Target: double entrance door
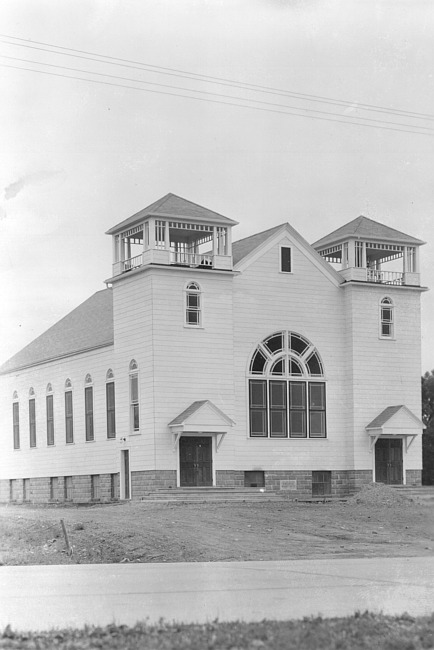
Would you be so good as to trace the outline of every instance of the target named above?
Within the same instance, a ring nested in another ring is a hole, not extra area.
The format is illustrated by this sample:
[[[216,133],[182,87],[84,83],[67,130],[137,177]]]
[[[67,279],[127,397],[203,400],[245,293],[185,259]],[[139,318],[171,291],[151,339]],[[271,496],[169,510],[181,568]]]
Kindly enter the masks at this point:
[[[181,487],[197,487],[212,486],[212,437],[194,437],[182,436],[180,439],[180,483]]]
[[[375,481],[391,485],[399,485],[403,483],[403,452],[402,439],[383,439],[379,438],[375,445]]]

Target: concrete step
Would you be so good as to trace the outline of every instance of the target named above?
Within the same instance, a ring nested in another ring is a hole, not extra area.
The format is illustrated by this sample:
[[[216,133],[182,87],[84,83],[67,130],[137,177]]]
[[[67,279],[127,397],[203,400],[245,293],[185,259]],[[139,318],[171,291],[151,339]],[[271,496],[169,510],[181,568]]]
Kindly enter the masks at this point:
[[[157,489],[148,492],[141,497],[141,500],[152,501],[202,502],[233,501],[260,501],[281,500],[286,498],[272,491],[262,491],[258,488],[218,488],[211,487],[197,488],[193,487],[191,488]]]

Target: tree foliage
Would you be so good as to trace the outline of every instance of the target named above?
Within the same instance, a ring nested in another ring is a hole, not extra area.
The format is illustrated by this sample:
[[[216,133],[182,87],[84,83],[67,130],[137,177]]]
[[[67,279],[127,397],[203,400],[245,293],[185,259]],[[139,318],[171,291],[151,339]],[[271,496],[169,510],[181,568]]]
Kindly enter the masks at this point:
[[[423,484],[434,485],[434,369],[430,372],[426,372],[422,377],[422,418],[424,423],[427,427],[423,434],[422,440],[423,458],[423,467],[422,480]]]

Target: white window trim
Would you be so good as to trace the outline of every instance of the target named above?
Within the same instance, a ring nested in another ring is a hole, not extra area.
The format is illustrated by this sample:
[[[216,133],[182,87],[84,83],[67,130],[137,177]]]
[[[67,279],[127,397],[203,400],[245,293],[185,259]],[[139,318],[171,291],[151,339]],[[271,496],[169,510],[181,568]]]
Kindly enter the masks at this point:
[[[281,244],[280,246],[279,244],[279,258],[278,262],[279,266],[279,273],[283,275],[292,275],[293,273],[293,247],[289,245],[285,244]],[[289,271],[283,271],[282,268],[282,249],[288,249],[292,252],[290,254],[291,266],[291,270]]]
[[[204,296],[202,288],[198,282],[194,280],[190,280],[184,287],[184,298],[183,303],[184,317],[184,328],[189,329],[193,329],[197,330],[204,329]],[[187,312],[188,308],[187,301],[187,297],[189,293],[193,294],[198,295],[199,299],[199,309],[197,310],[199,315],[199,320],[198,324],[190,323],[187,322]],[[195,284],[198,288],[197,290],[189,289],[191,284]]]
[[[379,339],[383,340],[396,341],[396,332],[395,309],[395,304],[393,300],[388,296],[383,296],[379,303]],[[384,335],[382,332],[382,326],[383,322],[382,315],[382,311],[383,307],[389,308],[391,309],[392,317],[391,323],[392,329],[391,335]],[[386,299],[391,301],[388,303],[382,303]]]
[[[135,360],[132,360],[129,367],[128,388],[129,410],[129,435],[137,435],[141,433],[141,420],[140,397],[140,385],[139,368],[138,364]],[[133,406],[136,402],[133,403],[132,398],[131,381],[134,376],[138,377],[137,378],[137,401],[139,417],[139,426],[138,430],[134,429],[134,425]],[[136,367],[132,368],[133,361],[134,361]]]

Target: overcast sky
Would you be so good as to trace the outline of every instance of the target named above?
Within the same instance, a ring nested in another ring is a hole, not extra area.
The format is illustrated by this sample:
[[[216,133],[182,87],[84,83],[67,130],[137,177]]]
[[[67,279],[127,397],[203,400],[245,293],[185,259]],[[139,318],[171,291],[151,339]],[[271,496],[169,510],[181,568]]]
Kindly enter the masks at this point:
[[[111,241],[104,231],[170,191],[239,221],[233,236],[237,239],[288,220],[310,243],[361,214],[427,241],[422,254],[422,284],[434,287],[434,216],[434,121],[395,113],[362,111],[360,104],[420,114],[434,114],[434,2],[428,0],[57,0],[2,0],[0,4],[0,147],[0,362],[4,361],[104,285],[111,274]],[[112,65],[74,56],[56,55],[51,48],[31,41],[88,52],[296,93],[339,100],[333,104],[197,81],[183,77]],[[423,294],[423,371],[434,368],[434,293]],[[52,73],[31,72],[6,65]],[[213,93],[209,95],[189,92],[184,89]]]

